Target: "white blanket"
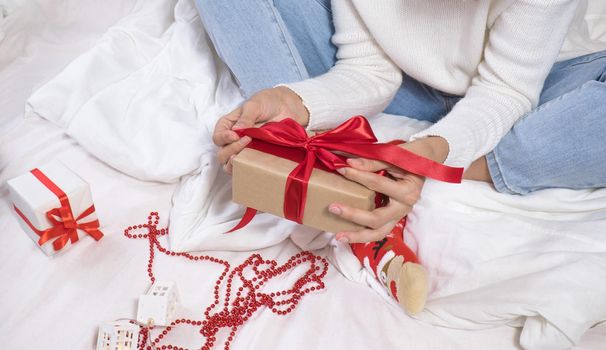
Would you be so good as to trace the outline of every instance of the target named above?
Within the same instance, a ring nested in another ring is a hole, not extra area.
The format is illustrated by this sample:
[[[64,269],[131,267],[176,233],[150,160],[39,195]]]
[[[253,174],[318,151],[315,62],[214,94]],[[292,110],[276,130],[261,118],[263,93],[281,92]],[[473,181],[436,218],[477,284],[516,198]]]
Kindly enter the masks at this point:
[[[347,247],[333,241],[330,234],[318,232],[266,214],[258,215],[247,228],[230,235],[221,234],[234,225],[243,209],[230,202],[230,180],[220,169],[214,158],[215,149],[210,140],[210,134],[217,118],[241,102],[241,98],[225,67],[216,59],[190,0],[147,0],[137,2],[133,11],[108,30],[96,44],[35,93],[28,101],[27,116],[37,115],[55,123],[91,153],[117,170],[143,180],[180,183],[173,197],[170,245],[175,250],[252,250],[275,245],[289,238],[303,249],[319,249],[328,245],[332,262],[350,279],[368,283],[385,296],[384,292],[360,266]],[[427,181],[421,200],[410,217],[405,236],[430,272],[432,284],[430,299],[426,310],[419,318],[432,324],[461,329],[478,329],[504,325],[523,326],[519,344],[528,349],[566,349],[576,343],[588,328],[606,318],[606,190],[587,191],[547,190],[523,197],[498,194],[485,184],[469,182],[457,186]],[[371,120],[381,139],[402,138],[427,125],[407,118],[383,115]]]

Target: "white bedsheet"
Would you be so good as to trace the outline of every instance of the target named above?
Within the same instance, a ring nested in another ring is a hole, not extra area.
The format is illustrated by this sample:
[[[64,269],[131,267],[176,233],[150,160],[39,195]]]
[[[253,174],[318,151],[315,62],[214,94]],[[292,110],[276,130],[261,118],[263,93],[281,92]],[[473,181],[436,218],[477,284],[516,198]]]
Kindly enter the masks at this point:
[[[299,249],[287,239],[290,235],[299,246],[319,248],[329,243],[330,237],[262,214],[245,231],[225,236],[219,234],[232,225],[242,209],[229,203],[229,181],[215,165],[208,136],[216,117],[239,102],[239,96],[225,69],[215,62],[189,0],[179,2],[172,18],[174,1],[121,2],[116,0],[103,5],[103,16],[95,16],[101,6],[92,1],[66,1],[25,6],[9,15],[1,26],[6,36],[0,47],[2,105],[0,147],[2,193],[0,234],[0,277],[4,280],[0,310],[8,310],[6,321],[0,324],[0,342],[10,349],[91,349],[97,324],[102,320],[134,316],[136,296],[146,290],[146,243],[126,240],[121,234],[122,227],[143,222],[149,210],[159,210],[166,220],[176,182],[184,174],[175,194],[171,218],[171,247],[178,250],[218,249],[238,251],[261,249],[263,256],[283,261]],[[408,237],[432,275],[432,299],[421,321],[411,319],[364,285],[349,281],[331,267],[326,290],[306,297],[295,313],[283,318],[267,312],[258,313],[239,333],[233,348],[320,348],[505,349],[519,347],[519,330],[503,324],[524,325],[522,340],[527,348],[568,348],[597,320],[604,317],[604,231],[604,191],[547,191],[522,199],[496,194],[483,184],[467,183],[458,187],[430,182],[409,223]],[[56,259],[45,258],[19,229],[9,205],[4,180],[51,159],[66,159],[91,185],[106,237],[99,243],[85,241]],[[159,258],[157,275],[176,278],[183,294],[186,314],[192,314],[206,305],[218,270],[210,264],[199,270],[186,262]],[[367,276],[344,246],[324,251],[348,278],[363,282]],[[94,42],[93,46],[29,99],[28,116],[36,114],[53,121],[59,128],[37,118],[17,119],[26,96]],[[578,348],[599,349],[606,338],[606,331],[597,327],[587,332]],[[375,125],[405,124],[402,133],[422,126],[417,122],[386,116]],[[190,346],[200,345],[199,337],[191,333],[174,342]],[[250,253],[216,253],[239,263]],[[94,43],[106,26],[127,14],[98,41]],[[485,330],[468,331],[434,327],[427,322],[450,327]],[[18,30],[22,16],[27,16],[32,22]],[[22,50],[13,50],[13,44],[27,42]],[[120,172],[142,179],[166,182],[142,182]],[[46,12],[52,20],[39,25]],[[81,18],[96,18],[88,23]],[[382,138],[393,136],[383,131]]]

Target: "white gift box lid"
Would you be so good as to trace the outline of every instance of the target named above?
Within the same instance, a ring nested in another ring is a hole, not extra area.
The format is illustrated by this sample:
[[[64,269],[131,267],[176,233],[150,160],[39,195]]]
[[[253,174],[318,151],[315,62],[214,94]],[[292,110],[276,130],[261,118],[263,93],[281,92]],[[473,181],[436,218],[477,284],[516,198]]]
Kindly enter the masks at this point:
[[[52,226],[46,215],[47,211],[61,206],[59,198],[36,177],[30,171],[7,181],[12,203],[16,206],[37,230],[46,230]],[[93,204],[89,185],[80,177],[59,161],[37,168],[64,192],[69,200],[74,218],[76,218]],[[39,236],[17,215],[20,224],[34,242],[38,245]],[[40,247],[46,254],[51,255],[55,253],[51,240]],[[81,222],[88,222],[98,219],[95,212],[81,220]],[[78,239],[86,234],[78,229]]]

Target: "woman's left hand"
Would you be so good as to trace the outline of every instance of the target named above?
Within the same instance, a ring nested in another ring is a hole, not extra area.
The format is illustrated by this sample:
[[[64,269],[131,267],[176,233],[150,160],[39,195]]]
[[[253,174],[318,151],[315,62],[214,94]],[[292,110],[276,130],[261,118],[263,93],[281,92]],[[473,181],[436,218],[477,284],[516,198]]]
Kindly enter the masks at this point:
[[[377,241],[385,237],[393,228],[400,219],[408,214],[420,197],[422,188],[424,184],[424,177],[413,174],[401,169],[380,161],[361,158],[347,159],[350,167],[338,169],[344,177],[361,184],[372,190],[383,194],[389,197],[388,205],[369,211],[359,209],[336,203],[329,205],[329,212],[367,228],[358,231],[343,231],[336,234],[337,239],[346,243],[357,243]],[[448,145],[442,137],[430,137],[404,144],[403,147],[417,154],[441,163],[445,160],[448,153]],[[386,170],[392,178],[374,173],[380,170]]]

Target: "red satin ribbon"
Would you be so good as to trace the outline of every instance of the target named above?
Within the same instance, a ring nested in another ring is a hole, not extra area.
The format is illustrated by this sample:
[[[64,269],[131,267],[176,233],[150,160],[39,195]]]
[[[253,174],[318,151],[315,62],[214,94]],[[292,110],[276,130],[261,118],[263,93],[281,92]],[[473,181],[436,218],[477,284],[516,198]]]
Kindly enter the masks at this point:
[[[63,191],[42,172],[38,168],[31,170],[32,174],[44,185],[56,195],[60,202],[61,206],[50,210],[46,214],[46,218],[53,224],[51,228],[44,230],[38,230],[17,207],[13,205],[14,209],[24,222],[39,236],[38,244],[42,245],[50,240],[54,239],[53,246],[55,251],[61,250],[70,240],[72,244],[78,241],[77,230],[82,230],[91,236],[97,241],[101,239],[103,235],[99,228],[99,221],[95,220],[84,223],[79,223],[80,220],[96,211],[93,204],[74,219],[68,197]]]
[[[248,147],[294,161],[299,163],[289,175],[286,184],[283,208],[285,218],[298,223],[302,223],[306,199],[308,181],[314,168],[335,172],[337,168],[348,167],[345,157],[332,153],[335,151],[370,159],[380,160],[415,174],[445,182],[460,183],[462,178],[463,168],[449,167],[418,155],[395,145],[404,141],[385,143],[378,143],[369,123],[363,116],[357,116],[348,120],[336,128],[313,136],[308,136],[305,130],[300,124],[289,118],[276,122],[269,122],[258,128],[250,128],[235,130],[241,136],[250,136],[252,140]],[[248,208],[241,222],[234,228],[230,232],[245,226],[250,220],[256,211]]]

